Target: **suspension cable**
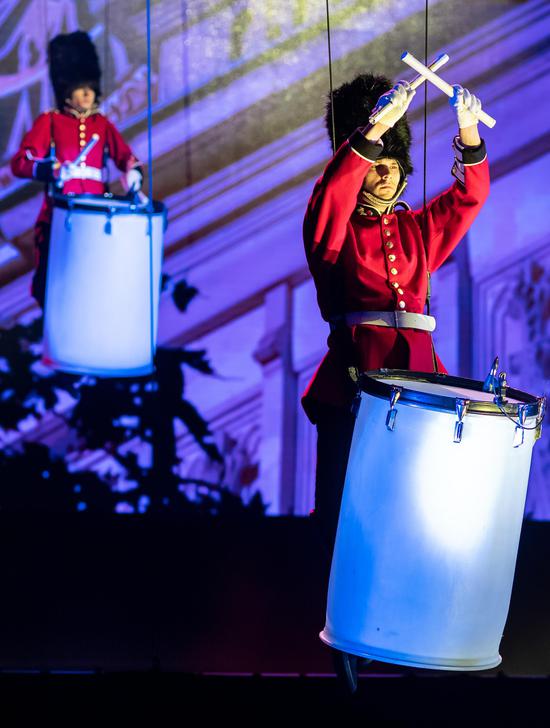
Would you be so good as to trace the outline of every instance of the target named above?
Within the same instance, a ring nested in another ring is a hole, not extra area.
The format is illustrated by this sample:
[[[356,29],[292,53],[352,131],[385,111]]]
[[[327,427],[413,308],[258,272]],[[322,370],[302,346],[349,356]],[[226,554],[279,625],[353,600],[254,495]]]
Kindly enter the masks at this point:
[[[332,59],[331,46],[330,15],[329,4],[329,0],[326,0],[326,11],[327,33],[328,61],[329,77],[330,99],[332,130],[332,141],[333,155],[336,151],[336,140],[334,108],[333,91]]]
[[[103,67],[104,71],[103,76],[105,80],[104,86],[105,90],[105,97],[108,98],[107,85],[110,79],[110,62],[109,53],[110,23],[110,2],[108,0],[105,2],[104,25],[104,35],[103,50],[104,60]]]
[[[426,264],[428,264],[427,243],[427,134],[428,86],[428,82],[423,83],[424,89],[423,152],[423,203],[422,226],[423,242],[426,252]],[[424,49],[424,64],[428,66],[428,47],[429,25],[429,0],[425,0]],[[427,315],[431,315],[431,272],[427,267],[427,284],[426,311]],[[439,373],[439,368],[432,335],[430,337],[431,343],[433,368],[435,373]]]
[[[428,95],[428,84],[424,83],[424,118],[423,122],[424,130],[423,164],[423,191],[422,196],[423,200],[422,231],[424,246],[426,246],[427,189],[427,117]],[[334,111],[333,86],[331,40],[330,17],[329,0],[326,0],[326,15],[327,37],[330,102],[332,126],[332,145],[334,154],[336,150],[335,116]],[[424,41],[424,62],[427,67],[428,64],[428,40],[429,18],[429,0],[425,0]],[[428,270],[427,279],[427,296],[426,300],[427,314],[430,315],[431,278]],[[438,373],[438,366],[432,340],[432,354],[434,371]]]
[[[151,70],[152,66],[151,49],[151,0],[146,0],[147,72],[147,140],[148,150],[147,154],[148,158],[147,164],[148,168],[148,205],[147,209],[148,221],[149,255],[149,277],[150,343],[151,359],[154,368],[155,339],[154,312],[154,287],[153,256],[153,216],[154,212],[153,191],[153,180],[152,137],[152,74]]]
[[[428,94],[428,83],[427,81],[423,83],[424,89],[424,137],[423,160],[423,217],[426,218],[427,198],[427,116]],[[428,9],[429,7],[428,0],[425,0],[425,20],[424,59],[424,64],[428,66]]]

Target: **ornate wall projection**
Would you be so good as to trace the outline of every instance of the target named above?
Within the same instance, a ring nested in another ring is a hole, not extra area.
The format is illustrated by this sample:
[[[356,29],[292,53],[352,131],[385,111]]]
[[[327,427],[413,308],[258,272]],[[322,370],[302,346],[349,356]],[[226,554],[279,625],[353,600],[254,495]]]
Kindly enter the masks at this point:
[[[477,294],[479,308],[485,313],[480,323],[480,349],[489,361],[493,352],[499,352],[502,367],[507,372],[510,382],[521,382],[521,387],[530,392],[550,392],[550,249],[547,245],[545,250],[539,251],[534,255],[525,256],[504,267],[490,278],[479,283]],[[543,486],[548,484],[550,479],[550,446],[548,436],[544,436],[537,444],[534,451],[526,513],[535,518],[547,518],[550,511],[550,489]]]
[[[220,480],[247,499],[260,492],[271,513],[307,513],[312,504],[315,433],[300,411],[299,395],[325,349],[326,327],[319,317],[301,245],[301,220],[312,185],[330,155],[321,117],[328,87],[325,8],[319,0],[153,1],[153,140],[155,196],[165,201],[169,210],[164,269],[175,280],[183,276],[201,292],[183,317],[177,310],[168,289],[161,301],[160,338],[163,346],[206,348],[218,376],[188,375],[187,394],[212,424],[225,464],[209,463],[184,431],[177,433],[181,477]],[[485,0],[471,4],[455,0],[430,0],[428,55],[446,50],[452,59],[441,76],[474,89],[499,124],[485,134],[492,164],[493,188],[487,207],[454,257],[434,278],[434,308],[439,321],[435,342],[450,371],[482,378],[495,353],[499,353],[515,386],[539,393],[548,388],[546,302],[550,229],[546,202],[549,135],[550,6],[543,0]],[[42,193],[36,186],[12,179],[5,166],[23,131],[50,101],[45,64],[46,40],[57,32],[83,27],[95,37],[105,69],[105,106],[142,158],[146,158],[145,109],[145,11],[143,1],[7,0],[0,10],[0,205],[0,320],[4,327],[36,315],[27,291],[32,260],[31,227]],[[395,77],[410,77],[398,59],[403,48],[424,56],[425,0],[331,0],[332,46],[336,85],[367,68]],[[453,124],[444,97],[428,90],[427,193],[429,198],[449,185]],[[547,438],[537,444],[527,510],[537,518],[550,518]],[[411,111],[415,171],[406,197],[413,206],[421,205],[423,189],[423,98],[418,94]],[[53,415],[10,437],[44,441],[62,453],[68,436],[64,423]],[[105,455],[96,452],[90,461],[99,469]]]

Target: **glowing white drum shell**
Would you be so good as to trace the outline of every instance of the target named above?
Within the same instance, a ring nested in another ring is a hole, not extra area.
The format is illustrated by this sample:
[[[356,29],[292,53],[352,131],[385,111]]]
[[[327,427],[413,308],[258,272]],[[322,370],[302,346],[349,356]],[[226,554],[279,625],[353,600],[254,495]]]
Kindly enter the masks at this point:
[[[502,414],[466,414],[461,443],[454,443],[456,414],[398,403],[394,431],[389,431],[385,424],[389,401],[363,391],[349,457],[330,578],[326,622],[320,639],[339,650],[377,660],[432,669],[481,670],[500,664],[499,646],[508,612],[535,434],[526,430],[523,445],[513,448],[515,425]],[[481,392],[449,388],[449,396],[483,399]],[[529,417],[525,424],[533,427],[537,417]],[[406,382],[408,388],[415,389],[414,383]],[[430,389],[425,383],[419,389]]]
[[[44,362],[53,368],[75,373],[102,376],[136,376],[148,374],[153,370],[153,360],[157,331],[165,213],[164,205],[155,202],[155,211],[151,214],[152,232],[152,247],[148,233],[149,217],[145,209],[118,198],[85,195],[56,199],[53,211],[47,277],[44,323]]]

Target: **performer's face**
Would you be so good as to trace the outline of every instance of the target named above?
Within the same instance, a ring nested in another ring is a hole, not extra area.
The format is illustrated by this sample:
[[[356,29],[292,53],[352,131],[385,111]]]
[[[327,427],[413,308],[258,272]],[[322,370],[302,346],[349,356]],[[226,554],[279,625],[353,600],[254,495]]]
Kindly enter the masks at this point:
[[[83,86],[73,90],[70,97],[70,101],[73,107],[87,111],[87,110],[91,109],[95,101],[95,92],[90,86]]]
[[[364,188],[369,192],[384,200],[389,200],[395,195],[400,181],[400,169],[396,160],[389,158],[379,158],[370,168],[365,178]]]

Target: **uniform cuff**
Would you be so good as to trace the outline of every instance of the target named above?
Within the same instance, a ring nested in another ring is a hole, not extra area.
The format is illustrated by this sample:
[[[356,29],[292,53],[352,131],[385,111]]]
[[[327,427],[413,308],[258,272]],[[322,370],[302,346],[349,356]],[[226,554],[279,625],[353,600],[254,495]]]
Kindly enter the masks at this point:
[[[382,152],[384,148],[383,142],[380,139],[378,142],[374,142],[367,139],[358,128],[348,139],[348,144],[354,152],[366,160],[371,162],[375,162]]]
[[[33,164],[32,175],[35,180],[48,183],[54,181],[53,171],[51,162],[39,161]]]
[[[480,146],[472,147],[465,146],[461,141],[459,136],[455,136],[453,143],[453,147],[455,154],[456,162],[465,166],[470,166],[478,164],[484,161],[487,155],[486,147],[484,140],[481,140]]]

